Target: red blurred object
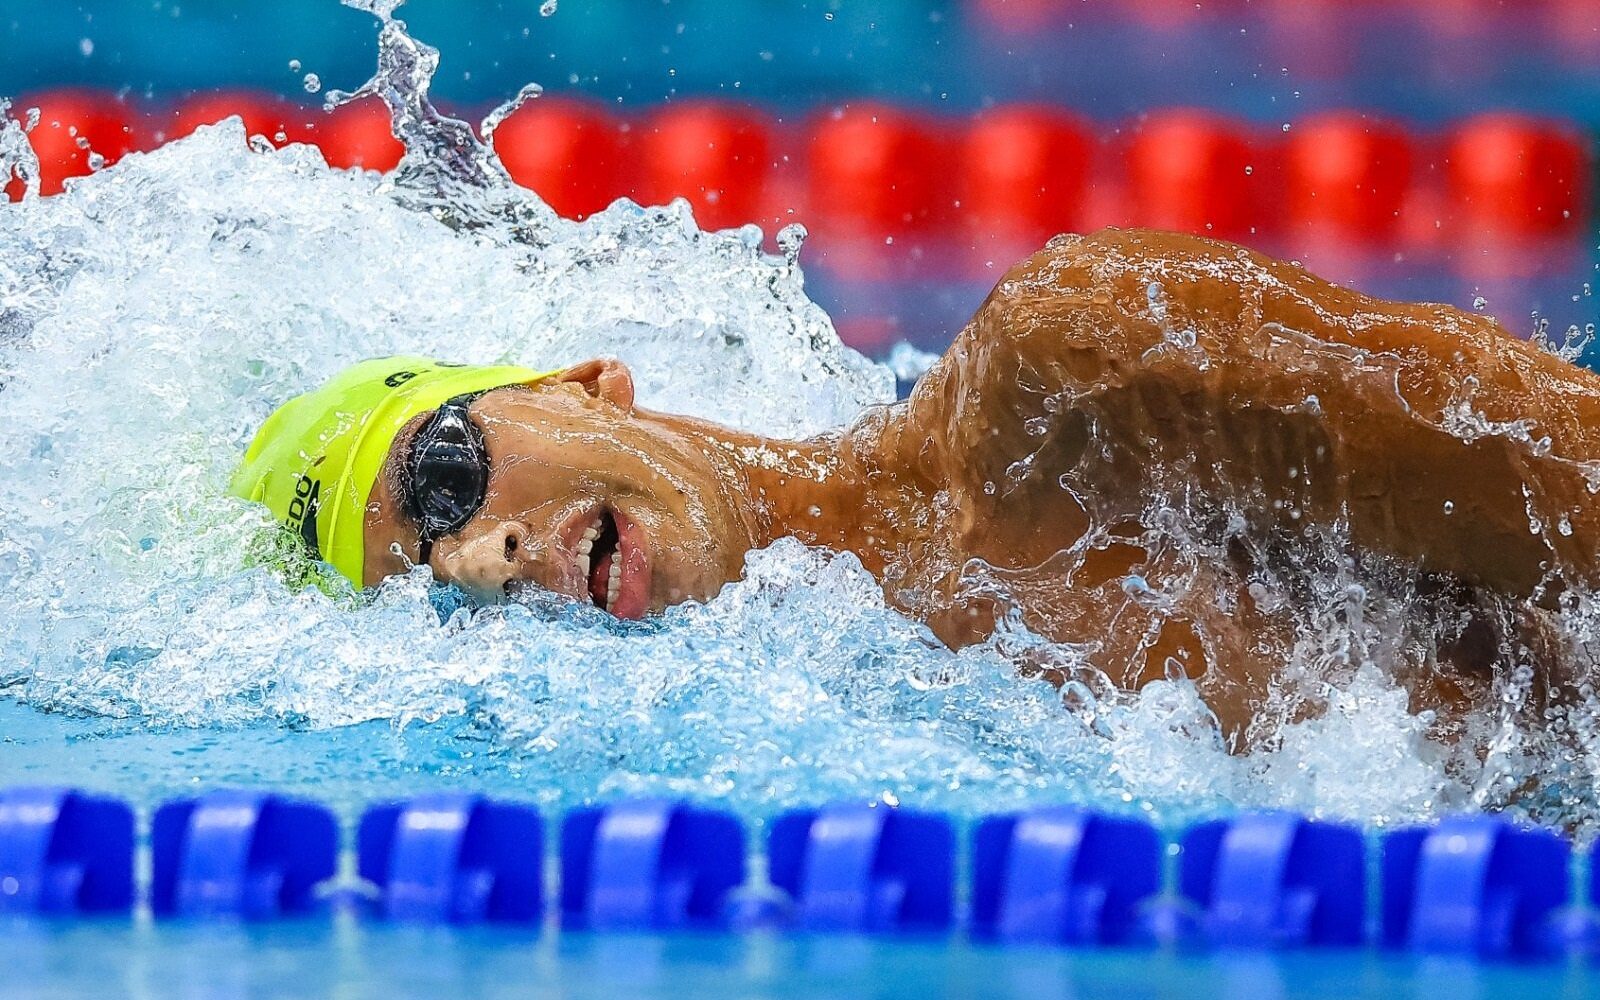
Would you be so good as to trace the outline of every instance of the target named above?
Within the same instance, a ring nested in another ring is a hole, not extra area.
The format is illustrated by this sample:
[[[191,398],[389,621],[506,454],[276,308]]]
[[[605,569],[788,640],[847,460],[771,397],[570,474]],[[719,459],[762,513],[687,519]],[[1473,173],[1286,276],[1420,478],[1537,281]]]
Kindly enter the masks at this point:
[[[880,240],[921,233],[947,218],[945,146],[934,126],[914,114],[886,105],[860,102],[818,120],[812,129],[808,163],[808,213],[838,234]]]
[[[1368,0],[1348,0],[1340,4],[1294,0],[1281,0],[1268,6],[1262,12],[1265,19],[1269,51],[1280,66],[1295,66],[1295,75],[1318,80],[1339,81],[1356,75],[1357,59],[1368,20],[1375,9],[1382,10],[1381,4]]]
[[[859,317],[847,315],[833,316],[836,330],[842,342],[854,349],[875,357],[881,357],[887,354],[895,344],[906,339],[906,333],[896,316],[884,315]]]
[[[1562,55],[1565,64],[1581,72],[1588,72],[1596,61],[1600,61],[1600,6],[1592,0],[1549,0],[1543,11],[1546,21],[1544,37],[1548,38],[1555,51]]]
[[[391,132],[391,120],[387,107],[377,97],[369,97],[342,106],[322,116],[315,129],[315,140],[329,165],[338,168],[354,167],[385,172],[397,165],[404,152],[404,146]]]
[[[580,219],[603,209],[623,193],[622,171],[623,153],[622,135],[616,121],[602,109],[588,103],[543,96],[528,102],[500,123],[493,136],[496,152],[515,182],[534,190],[561,215]]]
[[[981,115],[966,132],[961,164],[965,182],[961,202],[963,218],[977,234],[1002,234],[1023,243],[1039,244],[1053,235],[1081,228],[1096,139],[1090,127],[1078,118],[1049,107],[1023,105],[1004,108]]]
[[[1146,26],[1160,30],[1175,31],[1203,22],[1237,18],[1250,0],[1207,0],[1201,3],[1194,0],[1124,0],[1119,6],[1121,12],[1132,17]],[[1286,0],[1286,2],[1304,3],[1308,0]]]
[[[1358,242],[1375,243],[1393,239],[1398,229],[1399,217],[1413,186],[1415,147],[1406,132],[1395,125],[1351,112],[1330,112],[1295,123],[1284,148],[1287,220],[1292,226],[1308,228],[1320,234]]]
[[[90,174],[90,153],[97,154],[109,165],[139,146],[135,126],[138,114],[129,104],[111,94],[65,90],[45,93],[19,99],[12,105],[11,113],[25,121],[30,108],[39,108],[40,114],[37,126],[29,133],[29,141],[40,162],[40,194],[47,195],[60,193],[67,178]],[[10,200],[20,200],[25,187],[20,180],[6,178],[5,191]]]
[[[319,106],[302,105],[274,95],[236,91],[217,91],[198,94],[181,103],[172,113],[159,139],[169,141],[189,135],[202,125],[215,124],[231,116],[240,116],[245,127],[247,140],[261,134],[276,147],[298,142],[315,142],[318,125],[325,114]]]
[[[757,221],[762,209],[766,183],[773,169],[770,125],[764,117],[747,108],[712,102],[674,104],[653,115],[639,135],[641,171],[635,198],[645,204],[660,204],[680,196],[692,202],[698,224],[707,229],[722,229]]]
[[[1203,111],[1180,109],[1153,113],[1136,129],[1127,147],[1127,192],[1129,213],[1134,224],[1235,240],[1249,234],[1256,220],[1257,194],[1268,158],[1263,150],[1252,149],[1251,134],[1241,123]]]
[[[981,19],[986,24],[1007,34],[1025,34],[1058,26],[1066,21],[1072,10],[1058,0],[977,0],[976,6]]]
[[[1455,127],[1446,143],[1446,179],[1452,223],[1456,236],[1474,241],[1505,242],[1566,236],[1580,232],[1586,221],[1589,163],[1583,136],[1567,125],[1508,112],[1477,116]]]

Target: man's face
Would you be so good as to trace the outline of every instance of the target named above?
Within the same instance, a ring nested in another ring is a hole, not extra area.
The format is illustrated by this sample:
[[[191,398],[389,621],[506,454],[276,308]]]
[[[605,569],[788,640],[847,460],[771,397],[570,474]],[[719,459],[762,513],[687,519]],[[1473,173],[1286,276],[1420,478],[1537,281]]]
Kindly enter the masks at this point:
[[[580,364],[552,382],[495,389],[471,401],[466,415],[481,433],[488,469],[483,503],[457,531],[426,539],[414,517],[416,495],[431,488],[426,476],[414,475],[413,447],[432,414],[413,419],[396,439],[368,502],[365,529],[365,581],[369,586],[426,559],[439,581],[454,583],[481,601],[501,601],[530,585],[588,601],[622,618],[638,618],[684,600],[708,598],[738,574],[754,531],[740,480],[716,462],[702,424],[633,409],[631,377],[618,362]]]

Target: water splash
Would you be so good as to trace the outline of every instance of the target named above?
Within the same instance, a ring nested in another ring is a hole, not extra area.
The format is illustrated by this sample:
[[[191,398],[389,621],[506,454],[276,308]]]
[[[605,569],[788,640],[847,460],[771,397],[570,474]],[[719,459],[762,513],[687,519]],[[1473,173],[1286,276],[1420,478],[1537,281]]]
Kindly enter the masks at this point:
[[[1559,342],[1550,335],[1550,321],[1548,317],[1536,317],[1535,328],[1531,341],[1537,346],[1551,354],[1567,362],[1576,363],[1580,360],[1594,342],[1597,328],[1594,323],[1586,323],[1581,327],[1576,324],[1569,325]]]
[[[31,109],[26,127],[10,116],[11,102],[0,96],[0,191],[4,190],[14,179],[22,182],[25,198],[35,198],[39,195],[40,171],[39,162],[26,135],[38,124],[38,109]]]
[[[1031,801],[1085,800],[1174,820],[1230,806],[1284,806],[1390,823],[1504,798],[1504,783],[1542,757],[1491,717],[1493,761],[1479,763],[1432,742],[1388,669],[1397,649],[1436,622],[1418,595],[1359,574],[1337,557],[1349,540],[1331,536],[1298,567],[1260,562],[1259,605],[1295,608],[1308,640],[1293,666],[1319,684],[1321,713],[1268,712],[1257,751],[1228,755],[1215,718],[1179,669],[1131,696],[1086,664],[1087,649],[1046,642],[1009,615],[989,642],[952,653],[894,610],[856,559],[783,542],[750,556],[746,576],[711,601],[630,626],[554,596],[475,612],[418,570],[365,595],[298,587],[256,566],[279,537],[260,510],[225,496],[225,480],[254,429],[277,403],[359,358],[402,351],[548,367],[598,354],[619,354],[634,367],[643,404],[783,435],[817,434],[893,397],[893,374],[845,348],[803,290],[798,226],[780,235],[781,257],[763,254],[758,230],[702,233],[684,204],[653,209],[623,201],[580,224],[564,220],[512,181],[469,124],[439,113],[427,96],[440,56],[393,17],[399,0],[345,0],[378,18],[378,71],[355,92],[325,92],[330,107],[371,94],[385,101],[407,153],[391,176],[329,170],[313,148],[249,149],[235,119],[78,181],[65,195],[0,209],[0,587],[9,613],[0,620],[0,688],[37,708],[126,720],[129,727],[289,731],[384,724],[458,762],[449,780],[561,804],[621,791],[674,791],[725,800],[754,815],[831,796],[884,797],[973,813]],[[1153,509],[1147,538],[1159,570],[1117,585],[1131,608],[1153,615],[1212,594],[1229,546],[1255,544],[1246,524],[1214,530]],[[38,181],[20,125],[0,129],[0,168]],[[1600,636],[1600,607],[1573,596],[1568,619]],[[1004,574],[973,566],[970,585],[1004,603]],[[1069,581],[1084,547],[1114,543],[1104,531],[1059,556],[1054,569]],[[1064,688],[1016,676],[1017,663],[1062,674]],[[1382,360],[1358,355],[1327,362],[1369,370],[1381,386]],[[310,737],[277,744],[284,755],[323,753]],[[0,754],[0,784],[25,776]],[[1171,350],[1193,349],[1182,328],[1171,328]],[[1557,777],[1583,785],[1584,760]],[[1284,351],[1309,349],[1284,330]],[[1151,498],[1177,511],[1181,496]]]
[[[486,142],[492,146],[495,131],[509,117],[517,112],[530,100],[536,99],[543,94],[543,86],[536,82],[530,82],[523,87],[512,99],[496,107],[480,122],[480,132]]]
[[[349,6],[368,11],[379,18],[378,67],[376,74],[354,92],[331,90],[325,94],[325,108],[332,110],[363,97],[378,96],[389,110],[394,133],[406,150],[393,175],[395,189],[411,207],[432,213],[449,225],[477,229],[510,227],[519,242],[541,245],[556,216],[542,202],[524,197],[489,148],[478,141],[468,123],[440,113],[430,100],[431,83],[439,65],[440,51],[413,38],[393,13],[404,0],[343,0]]]

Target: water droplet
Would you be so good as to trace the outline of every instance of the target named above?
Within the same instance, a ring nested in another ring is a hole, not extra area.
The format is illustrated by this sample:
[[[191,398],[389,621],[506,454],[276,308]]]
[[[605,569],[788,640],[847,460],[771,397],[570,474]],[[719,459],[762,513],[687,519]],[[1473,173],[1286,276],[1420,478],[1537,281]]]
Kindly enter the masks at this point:
[[[319,75],[313,72],[305,74],[303,81],[303,86],[306,92],[313,94],[318,93],[321,89],[321,83]]]
[[[799,223],[792,223],[782,228],[776,235],[775,240],[780,251],[790,265],[795,264],[805,241],[809,235],[806,227]]]
[[[82,56],[86,58],[90,57],[94,53],[95,45],[92,39],[86,37],[79,40],[79,50]]]
[[[540,15],[544,17],[549,17],[555,14],[558,8],[558,0],[546,0],[540,5],[539,10]]]
[[[493,109],[480,123],[480,133],[492,144],[493,137],[498,128],[508,118],[515,113],[528,101],[540,97],[543,93],[543,86],[535,82],[524,85],[514,97]]]
[[[1477,311],[1483,311],[1487,305],[1487,301],[1485,297],[1478,295],[1473,298],[1472,303],[1472,308]]]
[[[297,73],[301,72],[302,65],[301,61],[297,59],[291,59],[288,63],[288,68],[290,72]]]
[[[1445,500],[1443,504],[1443,510],[1446,515],[1452,514],[1455,508],[1454,500]]]
[[[983,488],[983,492],[987,495],[993,496],[996,491],[996,484],[992,481],[985,481]]]

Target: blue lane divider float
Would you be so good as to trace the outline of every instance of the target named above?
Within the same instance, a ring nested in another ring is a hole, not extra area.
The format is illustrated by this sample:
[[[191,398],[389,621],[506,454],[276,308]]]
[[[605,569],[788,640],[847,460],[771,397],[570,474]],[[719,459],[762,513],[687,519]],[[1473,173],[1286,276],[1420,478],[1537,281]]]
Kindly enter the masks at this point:
[[[948,817],[880,806],[841,804],[783,814],[773,823],[769,837],[769,880],[794,899],[796,924],[805,930],[868,932],[937,932],[947,930],[952,922],[955,836]]]
[[[1600,866],[1591,866],[1587,908],[1569,905],[1572,848],[1554,831],[1521,828],[1496,816],[1458,816],[1428,828],[1399,830],[1377,840],[1382,920],[1366,925],[1368,840],[1357,829],[1282,813],[1250,813],[1190,828],[1179,841],[1176,896],[1162,893],[1164,840],[1150,824],[1071,808],[1044,808],[981,820],[973,837],[969,932],[979,940],[1096,946],[1150,941],[1250,948],[1380,945],[1394,949],[1492,959],[1600,955]],[[682,802],[647,799],[571,811],[562,823],[560,914],[568,927],[654,931],[782,924],[817,932],[923,933],[947,931],[954,924],[955,833],[949,817],[881,806],[837,804],[785,814],[772,822],[767,845],[770,888],[747,883],[745,829],[734,816]],[[256,791],[223,791],[164,804],[152,817],[149,907],[156,917],[275,919],[347,904],[364,893],[334,882],[341,831],[331,811],[318,804]],[[447,793],[373,807],[362,818],[355,840],[369,915],[438,923],[538,922],[544,913],[543,821],[536,808]],[[0,913],[58,915],[128,912],[135,902],[135,812],[122,801],[62,788],[0,789]],[[740,923],[741,906],[757,919]]]
[[[1213,945],[1228,947],[1352,947],[1362,944],[1366,894],[1364,837],[1355,827],[1314,822],[1287,812],[1262,812],[1194,826],[1181,838],[1180,893],[1201,907],[1200,933]]]
[[[1144,822],[1103,816],[1079,808],[1043,808],[1024,813],[991,817],[979,822],[973,838],[971,931],[976,937],[1006,942],[1045,942],[1083,946],[1126,944],[1133,936],[1139,905],[1161,892],[1161,840],[1155,829]]]
[[[505,923],[536,923],[543,915],[543,819],[537,810],[529,806],[496,802],[469,794],[435,794],[369,808],[361,819],[357,836],[360,875],[378,890],[373,909],[380,916],[400,921],[461,924],[482,922]]]
[[[566,926],[599,930],[660,930],[721,928],[728,925],[730,894],[745,882],[746,851],[743,825],[730,814],[667,800],[638,799],[570,812],[563,823],[561,835],[561,914]]]
[[[1553,831],[1519,828],[1497,816],[1479,815],[1452,817],[1431,828],[1394,831],[1384,841],[1382,855],[1382,943],[1419,952],[1454,954],[1490,958],[1523,958],[1536,956],[1550,947],[1550,921],[1568,900],[1570,847]]]
[[[230,916],[248,919],[266,919],[310,913],[318,905],[312,889],[336,874],[340,830],[332,812],[320,804],[249,790],[226,790],[162,805],[153,817],[151,837],[152,862],[151,911],[158,917],[197,917]]]
[[[0,792],[0,913],[71,915],[127,911],[134,901],[134,817],[132,809],[120,800],[92,796],[65,788],[14,788]]]

